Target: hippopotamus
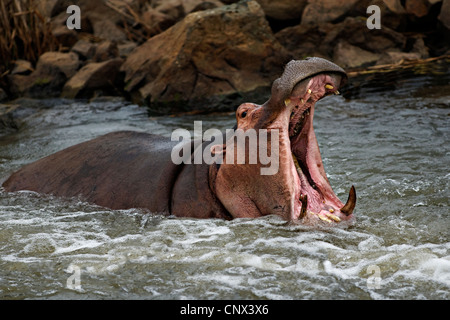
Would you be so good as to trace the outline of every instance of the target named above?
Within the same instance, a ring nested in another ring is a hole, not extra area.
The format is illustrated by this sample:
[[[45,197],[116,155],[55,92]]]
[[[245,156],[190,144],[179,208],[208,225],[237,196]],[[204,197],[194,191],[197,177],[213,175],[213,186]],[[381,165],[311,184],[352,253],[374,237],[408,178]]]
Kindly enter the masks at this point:
[[[277,215],[288,221],[303,224],[325,224],[338,225],[341,221],[353,222],[356,199],[355,187],[351,186],[347,202],[342,203],[332,190],[323,165],[321,155],[313,126],[313,120],[316,102],[327,95],[336,94],[347,78],[345,71],[335,64],[322,58],[313,57],[302,60],[293,60],[287,63],[281,76],[273,82],[270,99],[263,104],[243,103],[236,110],[235,130],[276,133],[265,140],[258,139],[258,145],[272,151],[271,146],[276,145],[277,169],[270,174],[262,174],[263,162],[258,160],[254,163],[236,162],[236,151],[240,148],[248,155],[253,152],[247,145],[232,144],[193,140],[185,142],[192,151],[183,157],[194,157],[195,152],[208,152],[222,160],[215,163],[193,162],[174,163],[173,150],[179,143],[168,138],[146,133],[129,131],[113,132],[62,150],[25,166],[10,176],[2,185],[7,192],[26,190],[63,197],[79,197],[88,202],[113,209],[145,208],[152,212],[180,217],[233,219],[238,218],[254,218],[270,215]],[[227,141],[233,138],[224,134],[223,138]]]

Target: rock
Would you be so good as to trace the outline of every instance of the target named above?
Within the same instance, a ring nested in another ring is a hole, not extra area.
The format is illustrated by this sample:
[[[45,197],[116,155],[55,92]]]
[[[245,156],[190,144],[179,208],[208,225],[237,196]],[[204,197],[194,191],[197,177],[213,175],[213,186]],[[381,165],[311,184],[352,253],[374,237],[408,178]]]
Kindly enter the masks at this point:
[[[450,29],[450,0],[443,0],[443,1],[440,13],[438,17],[438,19],[449,31]]]
[[[5,101],[8,97],[7,93],[3,90],[5,89],[0,88],[0,102]]]
[[[94,32],[95,36],[105,40],[115,41],[118,42],[127,40],[127,37],[124,31],[116,25],[113,21],[106,19],[97,20],[95,19],[90,19]]]
[[[405,60],[416,60],[421,58],[419,53],[413,52],[405,53],[407,52],[389,51],[384,53],[377,63],[377,65],[392,64],[396,64],[400,63]]]
[[[425,59],[429,57],[429,50],[426,46],[424,42],[423,37],[417,37],[415,41],[412,49],[411,52],[417,53],[421,59]]]
[[[165,0],[163,1],[158,1],[152,2],[152,7],[157,11],[163,14],[164,14],[170,19],[175,22],[180,20],[186,16],[187,12],[183,4],[184,1],[180,0]]]
[[[96,48],[95,54],[93,58],[94,62],[99,62],[109,60],[115,58],[119,56],[119,51],[117,47],[117,45],[115,41],[108,41],[108,40],[100,43]]]
[[[223,1],[213,0],[206,1],[200,0],[198,4],[193,6],[192,9],[187,9],[190,11],[186,11],[189,13],[212,9],[220,7],[224,5]],[[194,4],[195,3],[194,1],[186,0],[185,1],[186,4],[190,3]]]
[[[18,106],[16,105],[10,105],[0,104],[0,134],[8,133],[13,132],[18,130],[18,126],[14,118],[13,114],[15,110]],[[1,88],[0,91],[2,90]]]
[[[19,59],[15,61],[13,71],[12,69],[11,74],[30,74],[34,69],[31,62],[27,60],[26,60]]]
[[[429,12],[430,7],[435,3],[442,0],[402,0],[404,1],[398,0],[383,0],[384,4],[387,6],[390,11],[399,15],[409,14],[419,18],[426,16]]]
[[[359,0],[308,0],[308,3],[305,8],[302,15],[301,23],[303,24],[324,22],[328,22],[333,21],[341,17],[351,9]]]
[[[13,96],[20,96],[38,98],[57,97],[67,78],[64,73],[56,69],[51,69],[49,73],[43,73],[37,70],[29,75],[23,75],[17,74],[8,76],[9,88]]]
[[[362,49],[358,47],[351,45],[342,39],[334,49],[333,61],[344,68],[352,68],[367,65],[374,64],[380,58],[380,54],[376,54]]]
[[[122,82],[119,74],[119,70],[124,60],[120,58],[116,58],[102,62],[90,63],[81,68],[64,86],[62,93],[62,98],[75,98],[90,97],[98,91],[102,92],[104,94],[113,95],[117,95]]]
[[[84,39],[79,39],[71,49],[71,51],[76,53],[80,56],[78,57],[85,59],[92,59],[95,53],[97,45],[88,41]]]
[[[365,19],[357,17],[347,17],[344,21],[334,24],[329,22],[309,24],[302,24],[292,27],[286,28],[277,33],[276,36],[280,43],[297,59],[309,56],[317,56],[335,60],[340,53],[346,56],[351,56],[360,51],[362,56],[353,61],[347,61],[347,58],[342,58],[343,62],[348,66],[357,67],[356,63],[374,63],[374,57],[382,57],[379,55],[389,49],[404,50],[406,43],[406,38],[401,34],[385,26],[379,30],[374,29],[369,32],[366,25]],[[350,47],[346,50],[347,43]],[[340,42],[339,49],[337,47]]]
[[[135,100],[149,102],[151,107],[159,112],[171,112],[176,110],[177,104],[188,108],[205,109],[216,107],[206,102],[217,101],[236,92],[248,92],[263,86],[270,86],[271,82],[282,72],[283,66],[291,58],[274,37],[266,20],[264,12],[256,1],[241,1],[241,2],[218,8],[190,14],[177,24],[138,47],[130,54],[121,68],[125,73],[126,91],[130,92]]]
[[[223,6],[222,2],[218,0],[211,0],[207,1],[201,0],[157,0],[152,2],[152,7],[159,12],[167,15],[176,22],[183,18],[189,13],[212,9],[217,8]]]
[[[52,17],[50,22],[53,30],[59,29],[58,32],[63,34],[64,29],[67,31],[71,31],[68,35],[76,35],[78,38],[78,31],[85,33],[91,33],[93,32],[91,24],[88,18],[91,13],[90,10],[86,10],[85,6],[78,2],[77,5],[79,5],[81,13],[80,17],[81,21],[81,30],[75,29],[67,29],[67,20],[71,14],[66,11],[68,6],[75,3],[71,3],[66,0],[64,0],[64,4],[60,12]],[[90,1],[93,2],[95,1]]]
[[[119,56],[124,58],[128,56],[137,46],[138,45],[134,42],[130,41],[126,41],[122,43],[117,45],[118,50],[119,52]]]
[[[405,9],[407,13],[415,15],[417,17],[423,17],[427,15],[428,13],[428,4],[427,0],[406,0],[405,5]]]
[[[401,0],[383,0],[384,3],[388,8],[391,12],[398,14],[404,14],[406,13],[405,9],[402,5]]]
[[[266,14],[267,17],[278,20],[283,20],[300,19],[302,17],[302,13],[307,3],[307,0],[281,0],[277,1],[269,0],[257,0]]]
[[[218,0],[211,0],[207,1],[201,0],[157,0],[151,2],[151,6],[147,6],[146,10],[144,10],[141,16],[143,20],[151,30],[150,34],[154,35],[166,30],[184,18],[189,13],[211,9],[223,6],[222,2]]]
[[[344,39],[350,44],[371,52],[377,53],[381,53],[391,48],[396,48],[400,50],[403,50],[406,44],[406,37],[402,35],[402,34],[384,26],[380,29],[374,29],[369,31],[367,28],[365,19],[357,17],[347,17],[344,21],[334,26],[326,35],[323,41],[332,45],[337,43],[340,39]]]
[[[71,29],[68,29],[66,25],[61,25],[56,27],[52,28],[52,33],[58,43],[64,47],[69,48],[73,46],[78,40],[78,35],[76,31]]]
[[[62,6],[55,6],[55,11],[51,20],[53,33],[64,46],[69,48],[77,42],[79,33],[93,33],[94,36],[107,40],[116,41],[126,40],[126,35],[122,29],[116,25],[123,21],[123,17],[118,13],[108,6],[108,1],[79,0],[75,1],[62,0]],[[71,14],[66,12],[67,7],[73,3],[79,6],[81,14],[81,30],[72,30],[67,28],[66,22]],[[46,3],[50,3],[55,0],[42,0]],[[126,0],[127,4],[132,1]],[[118,2],[115,0],[110,2]]]
[[[68,79],[69,78],[72,77],[77,71],[80,64],[78,57],[75,53],[71,52],[67,53],[57,52],[46,52],[40,56],[36,66],[36,70],[46,74],[46,70],[52,69],[56,69],[64,73]]]
[[[148,31],[150,35],[155,35],[167,29],[176,23],[174,19],[168,15],[158,11],[155,8],[149,7],[141,14],[141,19],[148,27],[149,31]]]
[[[79,66],[78,56],[72,52],[68,53],[54,52],[47,52],[40,56],[35,69],[30,75],[25,75],[15,74],[8,77],[8,81],[10,82],[10,89],[12,94],[18,96],[23,96],[37,98],[44,98],[48,97],[59,96],[61,88],[62,88],[66,80],[75,74]]]
[[[41,0],[37,2],[39,3],[38,4],[37,8],[41,14],[48,18],[50,18],[56,15],[67,7],[64,6],[65,2],[64,0]]]
[[[296,26],[286,28],[280,31],[275,35],[279,42],[297,59],[301,59],[310,56],[316,56],[330,59],[335,44],[326,43],[324,40],[329,32],[336,28],[332,23],[322,23],[320,24],[300,24]]]

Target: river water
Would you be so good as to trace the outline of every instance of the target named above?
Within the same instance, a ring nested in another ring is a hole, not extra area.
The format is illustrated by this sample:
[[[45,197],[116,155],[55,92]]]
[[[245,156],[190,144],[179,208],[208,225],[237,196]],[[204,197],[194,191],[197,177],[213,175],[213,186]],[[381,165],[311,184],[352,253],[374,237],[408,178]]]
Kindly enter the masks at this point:
[[[450,99],[449,73],[432,77],[419,77],[401,81],[391,90],[362,89],[347,99],[341,96],[328,97],[317,104],[314,124],[327,174],[337,195],[345,201],[351,184],[355,185],[357,192],[356,222],[352,227],[314,229],[290,225],[274,216],[257,219],[239,219],[232,221],[184,219],[163,217],[141,210],[110,210],[73,199],[58,199],[29,192],[9,193],[0,190],[0,298],[5,299],[450,299],[449,133]],[[108,132],[125,129],[150,132],[168,136],[177,128],[193,129],[194,120],[203,120],[203,130],[214,127],[223,130],[234,125],[234,113],[198,116],[149,117],[144,108],[118,100],[88,102],[65,100],[19,101],[21,116],[20,131],[0,135],[0,181],[25,164],[61,149]]]

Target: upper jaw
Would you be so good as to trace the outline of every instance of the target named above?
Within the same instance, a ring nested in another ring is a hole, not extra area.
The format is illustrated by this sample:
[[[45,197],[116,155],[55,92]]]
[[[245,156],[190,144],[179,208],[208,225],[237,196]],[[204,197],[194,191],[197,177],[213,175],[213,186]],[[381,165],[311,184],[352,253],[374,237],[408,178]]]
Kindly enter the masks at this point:
[[[284,104],[290,112],[290,118],[288,127],[289,129],[289,137],[291,138],[299,133],[305,122],[305,118],[310,114],[310,109],[314,107],[315,103],[327,95],[334,94],[339,94],[338,90],[341,77],[337,75],[320,74],[308,80],[298,83],[294,88],[290,96],[284,100]]]

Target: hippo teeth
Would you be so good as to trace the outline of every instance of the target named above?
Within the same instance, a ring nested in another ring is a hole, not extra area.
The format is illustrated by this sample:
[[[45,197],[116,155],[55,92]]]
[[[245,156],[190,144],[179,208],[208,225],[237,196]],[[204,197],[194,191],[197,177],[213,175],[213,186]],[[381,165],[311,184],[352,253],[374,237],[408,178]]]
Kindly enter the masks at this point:
[[[347,216],[348,216],[353,213],[356,203],[356,192],[354,187],[353,184],[350,190],[348,199],[346,203],[340,210],[343,213]]]
[[[296,136],[301,130],[303,126],[305,121],[305,117],[309,115],[310,113],[310,108],[307,108],[302,114],[299,120],[295,125],[294,128],[293,133],[290,137]],[[291,121],[294,117],[296,113],[292,112],[290,117]]]
[[[299,217],[299,219],[303,219],[306,215],[307,211],[307,205],[308,199],[307,195],[301,195],[299,199],[301,201],[301,205],[302,205]]]

